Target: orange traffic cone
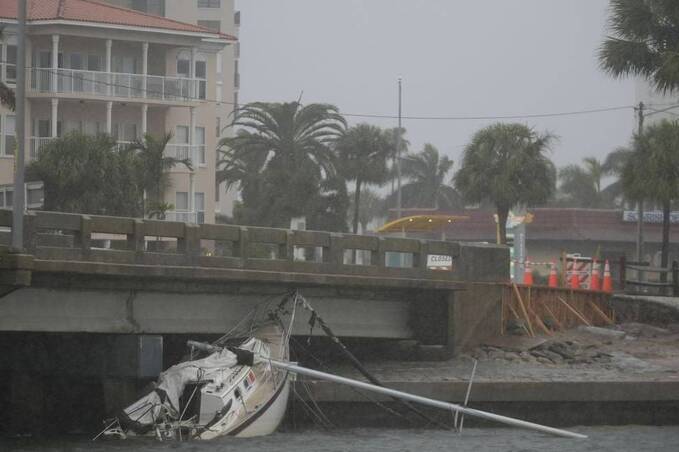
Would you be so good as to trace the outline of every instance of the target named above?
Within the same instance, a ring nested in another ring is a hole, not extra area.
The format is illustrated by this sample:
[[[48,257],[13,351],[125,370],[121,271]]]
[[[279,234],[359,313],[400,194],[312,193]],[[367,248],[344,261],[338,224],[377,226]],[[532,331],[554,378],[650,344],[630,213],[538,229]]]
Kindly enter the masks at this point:
[[[589,289],[593,291],[597,291],[601,290],[600,277],[598,263],[595,259],[592,264],[592,270]]]
[[[533,284],[533,276],[528,261],[526,261],[524,267],[524,279],[523,284],[527,286],[532,286]]]
[[[602,290],[603,292],[612,293],[613,291],[613,285],[611,276],[610,272],[610,268],[608,260],[606,260],[605,263],[603,281]]]
[[[580,287],[580,283],[579,276],[577,268],[577,260],[574,260],[570,279],[570,288],[575,289],[579,289]]]
[[[554,288],[558,287],[558,278],[555,265],[552,261],[550,271],[548,279],[548,286]]]

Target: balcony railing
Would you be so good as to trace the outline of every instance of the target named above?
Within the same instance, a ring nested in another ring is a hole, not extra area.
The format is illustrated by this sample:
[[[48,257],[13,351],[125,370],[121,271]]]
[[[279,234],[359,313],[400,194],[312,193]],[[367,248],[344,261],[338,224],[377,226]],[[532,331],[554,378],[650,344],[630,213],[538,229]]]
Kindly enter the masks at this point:
[[[112,97],[136,99],[152,99],[170,101],[185,101],[197,99],[205,99],[205,92],[202,88],[206,82],[205,80],[162,76],[67,69],[35,68],[30,68],[30,89],[35,92],[48,93],[82,94],[105,97]]]
[[[165,156],[180,160],[189,160],[194,168],[206,165],[206,159],[205,155],[206,145],[197,145],[193,146],[188,144],[168,144],[165,150]]]
[[[187,223],[202,223],[205,221],[197,221],[199,212],[184,210],[165,211],[165,221],[171,221]],[[204,212],[200,212],[201,214]]]
[[[39,155],[40,149],[54,139],[53,137],[30,137],[30,144],[29,159],[32,161],[37,159]]]
[[[206,159],[205,154],[206,146],[202,145],[193,146],[186,144],[168,144],[165,150],[165,155],[179,160],[189,159],[194,168],[201,167],[206,165]],[[30,161],[38,159],[40,149],[54,139],[53,137],[30,137],[30,144],[29,157]],[[134,142],[128,141],[117,141],[117,149],[121,150],[130,146]]]

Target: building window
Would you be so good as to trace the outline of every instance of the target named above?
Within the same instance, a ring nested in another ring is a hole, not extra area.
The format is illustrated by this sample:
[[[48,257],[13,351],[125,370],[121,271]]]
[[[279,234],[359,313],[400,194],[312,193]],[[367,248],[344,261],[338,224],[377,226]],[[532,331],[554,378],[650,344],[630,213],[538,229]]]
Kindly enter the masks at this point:
[[[6,50],[6,66],[5,79],[7,83],[16,83],[16,73],[17,51],[17,47],[14,45],[7,45]]]
[[[198,0],[197,3],[199,8],[220,8],[221,6],[221,0]]]
[[[195,127],[195,143],[197,147],[198,161],[199,166],[206,166],[206,136],[204,127]]]
[[[2,132],[0,147],[0,156],[14,156],[16,144],[15,117],[14,115],[5,115],[0,118],[0,132]]]
[[[194,199],[195,203],[194,203],[196,214],[196,223],[201,224],[205,223],[205,198],[204,193],[200,192],[196,192],[194,195]]]
[[[188,211],[189,206],[188,205],[188,192],[176,192],[176,198],[175,209],[179,211]]]
[[[11,208],[13,204],[13,186],[0,186],[0,207]]]
[[[190,75],[190,60],[188,59],[181,58],[177,60],[177,75],[179,76],[188,78]]]
[[[198,83],[198,99],[206,99],[207,94],[206,92],[207,88],[207,84],[206,80],[207,76],[207,65],[206,61],[202,60],[197,60],[195,63],[195,77],[200,80]]]
[[[216,33],[222,32],[221,31],[221,21],[217,20],[198,20],[197,22],[198,26],[205,28]]]
[[[140,11],[153,15],[160,16],[165,16],[165,0],[131,0],[131,8]]]
[[[27,207],[33,209],[37,209],[42,208],[44,200],[44,192],[43,188],[41,184],[36,185],[36,184],[28,185],[27,183],[26,188],[26,203]]]

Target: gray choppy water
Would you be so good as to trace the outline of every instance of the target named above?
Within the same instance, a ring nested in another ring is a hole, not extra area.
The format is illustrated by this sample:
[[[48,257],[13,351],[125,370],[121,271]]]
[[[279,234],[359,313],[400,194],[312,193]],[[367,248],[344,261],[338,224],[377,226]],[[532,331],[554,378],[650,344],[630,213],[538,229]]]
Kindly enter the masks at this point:
[[[69,440],[53,441],[24,440],[0,441],[0,450],[25,451],[62,451],[75,452],[96,451],[107,452],[132,451],[146,452],[165,451],[215,452],[221,451],[256,452],[278,451],[285,452],[396,451],[431,452],[454,451],[458,452],[515,451],[561,452],[566,451],[609,451],[613,452],[636,451],[679,451],[679,426],[657,427],[629,426],[625,427],[584,427],[573,429],[591,436],[588,440],[577,440],[557,438],[515,429],[466,429],[461,436],[449,431],[420,430],[351,429],[328,432],[314,430],[290,433],[279,433],[266,437],[247,439],[226,438],[210,442],[161,443],[152,440],[140,440],[93,442],[85,440]]]

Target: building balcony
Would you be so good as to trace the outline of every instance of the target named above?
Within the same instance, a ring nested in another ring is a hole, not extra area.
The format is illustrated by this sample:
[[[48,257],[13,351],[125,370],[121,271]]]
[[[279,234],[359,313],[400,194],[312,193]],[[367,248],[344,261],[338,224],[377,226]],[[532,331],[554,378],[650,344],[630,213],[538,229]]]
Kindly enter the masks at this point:
[[[91,97],[123,99],[145,101],[160,101],[172,103],[183,103],[204,100],[206,91],[206,80],[164,76],[108,72],[70,69],[29,68],[30,83],[29,88],[29,93],[48,94],[61,94]]]
[[[206,146],[202,145],[197,145],[193,146],[186,144],[167,144],[165,151],[165,156],[180,160],[189,160],[194,168],[206,166]],[[29,160],[32,161],[38,158],[41,148],[56,138],[50,137],[30,137]],[[117,141],[117,149],[120,150],[128,147],[134,143],[131,141]]]

